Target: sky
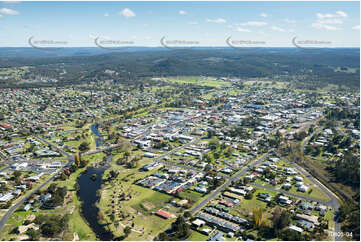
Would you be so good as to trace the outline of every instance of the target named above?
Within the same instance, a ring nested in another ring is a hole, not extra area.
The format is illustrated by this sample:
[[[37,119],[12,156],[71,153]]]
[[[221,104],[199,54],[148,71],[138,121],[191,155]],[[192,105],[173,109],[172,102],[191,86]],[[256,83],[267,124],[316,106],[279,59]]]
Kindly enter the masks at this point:
[[[148,46],[203,46],[253,46],[276,47],[294,47],[292,40],[300,45],[311,47],[310,43],[324,47],[359,47],[360,37],[360,2],[354,2],[22,2],[13,2],[0,2],[0,47],[60,46],[65,47],[87,47]]]

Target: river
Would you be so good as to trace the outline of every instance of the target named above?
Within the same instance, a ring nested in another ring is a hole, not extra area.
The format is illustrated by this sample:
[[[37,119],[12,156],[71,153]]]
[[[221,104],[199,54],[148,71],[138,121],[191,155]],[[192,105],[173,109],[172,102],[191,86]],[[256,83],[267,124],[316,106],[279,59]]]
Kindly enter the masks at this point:
[[[86,220],[98,238],[103,241],[108,241],[113,239],[113,235],[105,229],[103,225],[99,224],[98,219],[98,214],[99,210],[95,203],[101,198],[97,195],[97,191],[101,188],[102,182],[102,176],[105,170],[106,170],[110,167],[108,165],[96,168],[92,167],[88,168],[87,172],[82,173],[78,179],[79,189],[78,196],[82,203],[81,209],[82,215]],[[92,175],[94,174],[98,175],[96,180],[92,180]]]
[[[103,142],[102,137],[98,129],[99,125],[97,123],[90,126],[91,130],[95,136],[96,147],[98,148],[98,147],[102,145]]]
[[[106,163],[102,166],[98,167],[89,167],[86,172],[81,174],[77,181],[79,185],[78,197],[82,202],[81,211],[82,215],[86,220],[98,238],[103,241],[108,241],[113,239],[113,234],[105,229],[103,225],[98,222],[98,214],[99,210],[96,204],[100,198],[97,192],[101,187],[102,183],[102,176],[105,171],[110,167],[110,163],[112,159],[112,155],[108,155]],[[98,124],[94,124],[90,127],[95,136],[97,148],[103,142],[100,134],[98,130]],[[96,174],[97,176],[96,180],[91,179],[93,174]]]

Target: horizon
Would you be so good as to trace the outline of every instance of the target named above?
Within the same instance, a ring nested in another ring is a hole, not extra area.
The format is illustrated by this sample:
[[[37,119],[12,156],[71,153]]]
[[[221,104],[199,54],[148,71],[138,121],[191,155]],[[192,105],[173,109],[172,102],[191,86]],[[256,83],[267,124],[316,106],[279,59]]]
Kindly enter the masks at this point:
[[[41,43],[42,47],[95,47],[96,42],[104,48],[122,48],[127,45],[138,47],[161,47],[161,40],[172,43],[171,48],[186,46],[209,47],[228,47],[227,41],[238,43],[235,47],[293,47],[292,39],[296,37],[300,40],[307,40],[311,42],[317,42],[316,47],[335,47],[360,48],[360,25],[360,2],[186,2],[15,2],[0,2],[0,31],[8,33],[6,37],[0,39],[0,47],[29,47],[35,42]]]

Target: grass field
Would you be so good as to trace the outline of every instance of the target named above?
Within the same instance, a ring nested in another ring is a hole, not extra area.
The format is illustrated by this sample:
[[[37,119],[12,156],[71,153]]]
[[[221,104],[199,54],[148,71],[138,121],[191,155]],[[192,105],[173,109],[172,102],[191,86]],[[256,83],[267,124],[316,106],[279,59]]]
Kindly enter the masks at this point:
[[[185,84],[191,84],[203,86],[216,87],[216,88],[228,85],[230,84],[229,82],[220,80],[216,80],[213,78],[209,77],[205,78],[201,77],[173,77],[171,78],[162,78],[166,80],[165,81],[178,83]]]
[[[37,216],[40,214],[59,215],[63,215],[67,214],[70,216],[68,225],[68,229],[64,231],[64,233],[57,239],[64,240],[73,240],[74,236],[74,233],[78,234],[80,240],[96,240],[96,236],[88,225],[82,217],[79,210],[81,203],[77,198],[76,192],[73,189],[79,175],[85,168],[78,170],[70,175],[68,179],[64,181],[60,180],[53,182],[59,186],[64,186],[68,188],[68,193],[65,199],[64,205],[53,210],[40,210],[37,212],[33,212],[32,210],[24,211],[19,210],[13,213],[6,224],[1,232],[0,237],[3,239],[8,240],[13,239],[17,240],[18,236],[24,235],[25,234],[15,235],[9,233],[12,229],[22,224],[28,215],[33,214]],[[46,190],[51,183],[41,190]]]
[[[100,210],[104,211],[104,216],[101,222],[110,224],[106,227],[113,232],[116,237],[123,235],[123,230],[125,226],[131,226],[133,229],[129,236],[125,240],[152,240],[159,232],[163,231],[170,226],[174,219],[166,220],[155,215],[153,213],[160,209],[167,210],[166,205],[173,197],[169,195],[136,185],[134,182],[147,176],[155,171],[143,172],[138,171],[138,168],[131,169],[127,169],[122,166],[116,165],[114,159],[111,167],[105,174],[103,177],[106,177],[109,170],[114,169],[120,173],[118,177],[114,180],[105,184],[104,189],[101,194],[101,198],[98,204]],[[139,163],[138,167],[140,167],[150,161],[149,159],[142,159]],[[120,198],[121,194],[125,194],[125,199]],[[114,210],[114,219],[112,215]]]
[[[205,235],[193,230],[191,230],[191,234],[187,239],[187,241],[205,241],[207,240],[209,236]]]

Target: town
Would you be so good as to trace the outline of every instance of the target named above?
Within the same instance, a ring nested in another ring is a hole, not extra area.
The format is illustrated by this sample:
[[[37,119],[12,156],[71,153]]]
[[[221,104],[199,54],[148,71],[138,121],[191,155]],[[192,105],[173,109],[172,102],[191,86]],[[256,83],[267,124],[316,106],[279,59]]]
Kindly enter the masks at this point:
[[[189,240],[197,241],[212,240],[346,240],[358,238],[349,216],[357,201],[356,195],[359,188],[359,115],[359,93],[333,86],[317,90],[311,90],[295,86],[293,82],[263,78],[242,79],[238,78],[202,76],[155,77],[143,81],[127,87],[111,81],[105,84],[95,81],[86,85],[34,88],[5,88],[0,90],[0,170],[0,237],[4,240]],[[105,74],[115,74],[110,69]]]

